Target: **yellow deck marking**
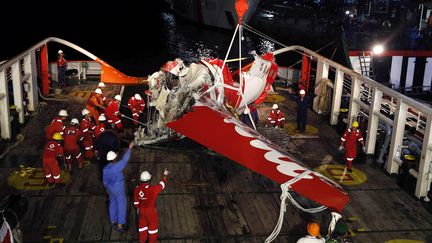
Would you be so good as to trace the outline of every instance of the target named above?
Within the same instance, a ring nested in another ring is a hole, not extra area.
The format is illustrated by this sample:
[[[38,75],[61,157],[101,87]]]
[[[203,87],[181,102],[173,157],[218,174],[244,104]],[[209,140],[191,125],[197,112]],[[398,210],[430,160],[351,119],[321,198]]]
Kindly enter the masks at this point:
[[[92,93],[94,91],[73,91],[68,94],[69,96],[73,96],[79,98],[84,98],[88,99]]]
[[[294,137],[296,136],[294,135],[304,136],[306,137],[312,135],[316,135],[319,133],[319,129],[317,127],[310,125],[306,125],[306,127],[305,132],[301,133],[296,133],[295,130],[297,128],[297,124],[295,123],[285,123],[284,128],[287,132],[290,135]]]
[[[48,236],[43,236],[43,239],[51,239],[53,237],[50,235],[46,235]]]
[[[349,220],[352,221],[356,221],[360,218],[356,217],[350,217]]]
[[[363,172],[357,169],[353,168],[353,172],[344,172],[347,166],[343,165],[326,164],[316,168],[314,169],[329,178],[341,184],[346,185],[359,185],[365,183],[367,180],[367,175],[363,173]]]
[[[355,236],[356,235],[350,228],[348,231],[350,234],[350,236]]]
[[[402,239],[393,239],[395,240],[391,240],[384,242],[387,243],[426,243],[423,241],[418,240]]]
[[[364,232],[366,230],[363,228],[359,228],[358,227],[357,232]]]
[[[345,167],[343,171],[341,177],[340,175],[339,183],[342,183],[343,179],[347,178],[345,177],[347,172],[347,168]],[[328,166],[327,167],[328,169]]]
[[[47,226],[47,229],[54,229],[58,226]]]
[[[265,101],[266,102],[274,103],[278,103],[283,101],[286,99],[282,96],[277,94],[270,94],[266,96]]]
[[[51,240],[50,238],[50,243],[63,243],[64,239],[62,238],[52,238]]]
[[[54,185],[50,185],[46,179],[42,168],[31,168],[31,173],[28,168],[21,168],[17,170],[10,173],[7,179],[8,185],[15,188],[19,190],[45,190],[50,189],[54,187]],[[61,171],[61,178],[63,183],[67,183],[71,177],[69,173],[65,171]]]

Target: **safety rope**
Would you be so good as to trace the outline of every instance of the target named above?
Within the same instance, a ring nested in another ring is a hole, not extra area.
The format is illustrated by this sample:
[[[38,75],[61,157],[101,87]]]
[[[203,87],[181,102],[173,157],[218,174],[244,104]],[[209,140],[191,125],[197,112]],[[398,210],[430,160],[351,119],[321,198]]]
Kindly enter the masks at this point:
[[[0,159],[3,159],[10,151],[11,150],[17,146],[23,141],[25,136],[22,134],[17,134],[16,138],[16,142],[12,145],[7,147],[2,153],[1,155],[0,153]]]
[[[244,24],[244,27],[249,31],[261,37],[277,44],[283,47],[288,47],[288,46],[277,40],[257,30],[246,24]],[[298,53],[302,55],[306,55],[302,52],[297,50],[291,50]]]
[[[338,220],[342,218],[342,214],[341,216],[340,214],[335,212],[331,212],[332,219],[329,225],[328,230],[328,235],[326,236],[330,236],[332,233],[335,227]]]
[[[222,99],[221,95],[223,94],[223,88],[224,84],[223,79],[223,70],[225,66],[228,59],[229,54],[233,45],[236,35],[236,34],[239,29],[240,24],[237,24],[237,25],[232,38],[228,49],[225,56],[220,72],[217,71],[215,76],[214,78],[215,82],[213,86],[207,90],[204,94],[208,93],[214,89],[218,87],[222,87],[222,92],[219,93],[217,99],[217,100],[221,100]]]
[[[302,179],[306,176],[313,172],[309,170],[306,170],[301,174],[282,184],[281,185],[281,191],[282,189],[281,198],[281,203],[279,217],[275,227],[271,234],[269,235],[265,241],[265,243],[269,243],[275,240],[278,235],[280,232],[283,222],[284,214],[286,211],[286,199],[288,198],[291,202],[295,206],[303,211],[311,213],[314,213],[322,211],[326,209],[328,207],[322,206],[315,208],[308,209],[304,208],[299,204],[298,204],[289,192],[289,187],[290,189],[291,185]]]

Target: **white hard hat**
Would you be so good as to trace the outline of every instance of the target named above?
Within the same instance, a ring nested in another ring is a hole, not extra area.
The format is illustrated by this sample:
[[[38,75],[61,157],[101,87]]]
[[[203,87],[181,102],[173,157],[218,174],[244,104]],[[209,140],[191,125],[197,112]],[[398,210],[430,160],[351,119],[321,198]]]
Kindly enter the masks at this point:
[[[113,98],[116,100],[121,101],[121,96],[119,95],[117,95]]]
[[[104,114],[102,114],[98,117],[98,121],[106,121],[106,118]]]
[[[140,95],[139,94],[135,94],[134,97],[135,99],[140,100],[142,99]]]
[[[114,152],[114,151],[110,151],[108,152],[106,157],[107,161],[112,161],[117,157],[117,153]]]
[[[305,94],[305,90],[301,89],[299,92],[299,94],[304,95]]]
[[[98,85],[98,87],[103,87],[101,88],[106,87],[104,83],[103,82],[99,82]]]
[[[272,109],[278,109],[278,105],[277,104],[273,104]]]
[[[70,123],[75,125],[78,124],[79,124],[79,122],[77,118],[73,118]]]
[[[151,174],[147,171],[143,171],[140,176],[140,180],[146,182],[144,181],[149,181],[151,178]]]
[[[58,50],[58,54],[62,54],[64,52],[62,50]]]
[[[62,110],[59,111],[58,115],[61,116],[65,117],[69,115],[68,114],[67,111],[62,109]]]
[[[102,90],[100,88],[96,88],[98,89],[95,89],[95,93],[98,94],[102,94]]]
[[[84,116],[88,114],[90,114],[89,110],[85,109],[83,109],[81,113],[82,113],[82,116]]]

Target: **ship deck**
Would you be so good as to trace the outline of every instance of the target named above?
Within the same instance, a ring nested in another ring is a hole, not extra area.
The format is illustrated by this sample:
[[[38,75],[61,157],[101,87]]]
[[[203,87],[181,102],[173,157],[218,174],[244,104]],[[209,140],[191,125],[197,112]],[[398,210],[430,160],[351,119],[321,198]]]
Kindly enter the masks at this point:
[[[73,88],[69,87],[68,96],[70,100],[66,106],[64,102],[45,101],[47,105],[41,106],[22,130],[25,140],[10,152],[0,165],[1,198],[13,193],[23,194],[29,200],[29,207],[20,223],[25,242],[137,242],[137,217],[131,199],[131,194],[141,171],[148,170],[153,174],[153,184],[160,178],[165,167],[171,172],[166,188],[158,198],[159,226],[159,241],[168,243],[193,242],[263,242],[272,231],[278,218],[280,202],[280,189],[279,185],[191,141],[172,142],[164,146],[135,147],[125,171],[125,177],[127,181],[128,207],[127,221],[129,226],[126,233],[120,234],[110,227],[107,206],[108,199],[100,177],[100,170],[98,164],[91,164],[80,170],[74,168],[70,181],[63,187],[57,187],[46,190],[18,190],[8,185],[7,179],[10,174],[17,170],[19,165],[42,167],[40,158],[44,142],[44,128],[61,108],[67,108],[72,117],[78,117],[85,101],[85,94],[95,87],[95,83]],[[358,158],[354,163],[355,171],[353,176],[341,179],[348,181],[366,180],[360,185],[342,185],[350,197],[350,201],[342,212],[343,218],[347,221],[356,242],[384,242],[396,239],[408,239],[428,242],[432,240],[432,215],[423,204],[398,186],[395,180],[373,163],[367,163]],[[342,165],[341,155],[337,151],[341,136],[326,120],[309,110],[308,123],[316,133],[298,134],[291,135],[289,130],[259,127],[260,132],[288,151],[312,169],[324,165],[324,170],[340,173],[338,164]],[[324,236],[330,219],[329,211],[315,214],[308,214],[288,204],[280,235],[275,242],[293,242],[306,234],[306,225],[311,219],[321,223],[321,231]],[[286,95],[285,90],[279,89],[279,96],[286,99],[278,103],[285,113],[288,124],[295,123],[295,104]],[[259,110],[261,119],[265,119],[271,103],[265,103]],[[110,87],[112,93],[118,91],[120,87]],[[34,183],[43,183],[43,176],[40,180]],[[361,172],[368,178],[362,178]]]

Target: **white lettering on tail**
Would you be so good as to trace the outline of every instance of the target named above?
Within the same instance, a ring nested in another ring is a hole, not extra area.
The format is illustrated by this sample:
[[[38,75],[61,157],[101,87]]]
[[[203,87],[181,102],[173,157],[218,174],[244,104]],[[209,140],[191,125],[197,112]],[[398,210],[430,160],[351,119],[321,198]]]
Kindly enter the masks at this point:
[[[289,160],[293,160],[280,152],[272,148],[262,141],[256,138],[250,141],[250,145],[255,148],[264,150],[269,151],[263,157],[270,162],[278,164],[277,169],[279,172],[288,176],[294,177],[298,176],[305,171],[309,170],[297,163],[284,160],[280,158],[286,158]],[[254,138],[255,136],[246,131],[240,127],[237,121],[234,121],[229,118],[225,118],[224,121],[226,123],[231,123],[235,124],[235,131],[240,135],[244,137]],[[313,179],[312,175],[307,175],[302,178],[305,179]]]

